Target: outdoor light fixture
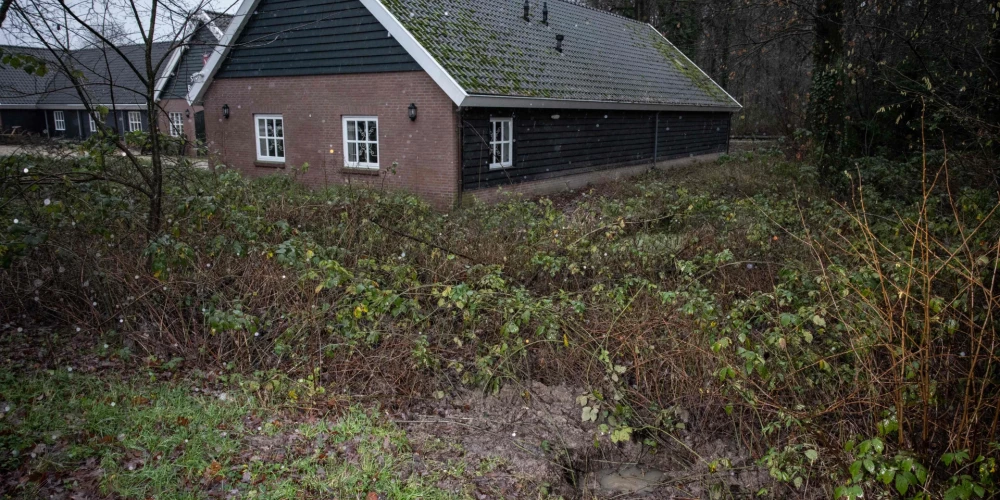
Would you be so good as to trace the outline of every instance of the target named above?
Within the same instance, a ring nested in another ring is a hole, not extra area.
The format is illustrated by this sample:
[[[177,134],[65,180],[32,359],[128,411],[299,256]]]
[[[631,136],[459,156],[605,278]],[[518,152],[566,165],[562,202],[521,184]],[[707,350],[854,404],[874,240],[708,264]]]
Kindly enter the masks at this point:
[[[186,118],[190,118],[190,109],[186,109],[185,112],[185,116]]]
[[[415,121],[417,117],[417,107],[415,103],[411,103],[408,108],[408,115],[411,121]]]
[[[223,118],[228,119],[230,115],[230,108],[228,104],[224,104],[222,108]]]

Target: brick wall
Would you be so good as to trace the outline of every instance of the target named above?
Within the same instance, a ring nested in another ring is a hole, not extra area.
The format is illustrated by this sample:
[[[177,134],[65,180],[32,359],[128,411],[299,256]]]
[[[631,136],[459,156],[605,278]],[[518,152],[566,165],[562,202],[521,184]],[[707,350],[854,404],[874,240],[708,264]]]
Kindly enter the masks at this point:
[[[292,169],[309,163],[308,172],[298,174],[298,179],[308,185],[319,188],[350,183],[382,185],[415,193],[438,209],[447,209],[456,205],[459,195],[459,130],[458,115],[453,103],[424,71],[384,73],[289,77],[218,79],[211,84],[204,101],[208,148],[216,160],[251,176],[278,174],[292,175]],[[379,176],[370,172],[344,168],[342,118],[346,116],[377,116],[379,120]],[[283,116],[285,135],[285,164],[278,166],[261,164],[256,161],[254,114],[279,114]],[[418,106],[418,119],[413,123],[408,117],[407,109],[411,102]],[[230,118],[222,119],[222,108],[225,103],[230,107]],[[395,161],[397,165],[395,174],[388,173]]]
[[[164,100],[159,101],[160,111],[158,120],[161,133],[166,135],[170,135],[169,117],[169,112],[179,112],[185,115],[183,127],[183,134],[187,140],[189,145],[185,152],[188,155],[194,155],[196,151],[194,145],[196,144],[195,123],[195,113],[203,109],[199,106],[189,106],[185,99],[170,99]],[[190,116],[184,113],[190,109]]]

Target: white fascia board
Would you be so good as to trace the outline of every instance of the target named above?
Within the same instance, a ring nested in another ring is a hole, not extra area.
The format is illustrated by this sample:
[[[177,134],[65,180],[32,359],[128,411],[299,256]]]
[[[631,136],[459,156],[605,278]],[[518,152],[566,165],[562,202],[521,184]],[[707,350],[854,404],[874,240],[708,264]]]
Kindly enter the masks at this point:
[[[380,0],[359,0],[366,7],[389,33],[408,53],[448,96],[456,105],[460,105],[469,96],[465,91],[443,67],[416,39],[405,27],[394,14],[385,7]]]
[[[243,0],[238,11],[229,25],[223,38],[213,50],[208,62],[198,74],[202,77],[196,81],[189,91],[187,98],[188,103],[192,104],[202,101],[205,93],[223,61],[230,51],[233,43],[248,21],[250,16],[258,4],[260,0]]]
[[[166,66],[157,80],[154,91],[154,102],[158,102],[160,99],[160,95],[166,84],[175,74],[177,65],[180,61],[183,54],[187,47],[185,43],[173,49],[173,50]]]
[[[177,67],[192,38],[197,30],[196,26],[191,24],[194,19],[189,19],[185,25],[184,30],[187,32],[183,38],[182,43],[173,49],[170,57],[165,68],[163,68],[154,88],[154,102],[160,101],[160,95],[166,84],[174,75]]]
[[[652,103],[637,103],[604,101],[518,97],[478,95],[471,95],[462,102],[461,107],[527,108],[556,109],[628,110],[651,111],[709,112],[737,112],[742,108],[735,106],[711,106],[683,105]]]
[[[718,88],[738,107],[737,111],[742,110],[743,106],[720,85],[716,82],[687,56],[683,51],[681,51],[668,39],[651,24],[647,22],[647,26],[667,43],[683,56],[687,62],[693,66]]]
[[[200,16],[206,25],[210,30],[217,41],[221,41],[224,37],[225,33],[216,26],[215,21],[212,17],[207,14],[204,10],[200,10],[199,13]]]

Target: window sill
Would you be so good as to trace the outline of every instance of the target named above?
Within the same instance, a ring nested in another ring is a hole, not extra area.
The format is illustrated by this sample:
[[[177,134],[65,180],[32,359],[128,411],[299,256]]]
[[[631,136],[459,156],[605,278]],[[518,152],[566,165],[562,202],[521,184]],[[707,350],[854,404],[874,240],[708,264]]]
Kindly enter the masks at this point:
[[[357,167],[343,166],[340,171],[345,174],[354,174],[361,175],[378,176],[380,173],[380,168],[374,167]]]
[[[258,161],[253,162],[255,167],[264,168],[285,169],[285,162],[256,160]]]
[[[501,170],[508,169],[513,167],[513,164],[508,165],[496,164],[492,164],[490,165],[489,166],[489,170]]]

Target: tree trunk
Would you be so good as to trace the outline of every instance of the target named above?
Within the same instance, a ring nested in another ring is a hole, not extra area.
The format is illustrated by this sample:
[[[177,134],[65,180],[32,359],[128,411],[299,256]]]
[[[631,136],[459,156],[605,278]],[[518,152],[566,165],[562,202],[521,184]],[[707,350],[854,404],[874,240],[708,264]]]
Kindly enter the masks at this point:
[[[844,13],[844,0],[818,0],[815,21],[815,38],[813,54],[814,67],[810,92],[809,123],[814,139],[822,154],[819,173],[824,182],[829,182],[834,171],[833,162],[839,160],[839,154],[843,143],[844,127],[844,102],[843,69],[844,41],[842,32]]]
[[[2,3],[0,3],[0,26],[2,26],[7,16],[9,9],[13,2],[13,0],[2,0]]]

